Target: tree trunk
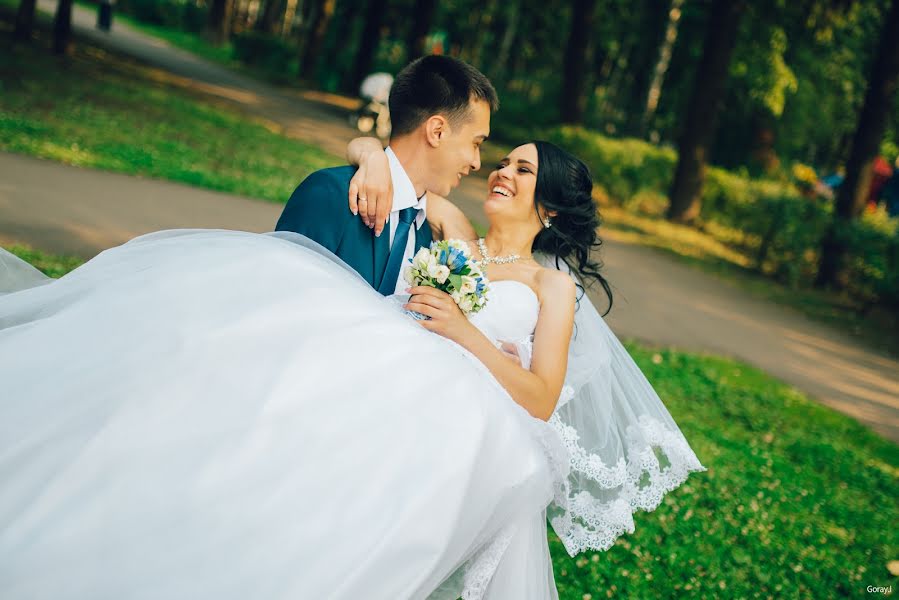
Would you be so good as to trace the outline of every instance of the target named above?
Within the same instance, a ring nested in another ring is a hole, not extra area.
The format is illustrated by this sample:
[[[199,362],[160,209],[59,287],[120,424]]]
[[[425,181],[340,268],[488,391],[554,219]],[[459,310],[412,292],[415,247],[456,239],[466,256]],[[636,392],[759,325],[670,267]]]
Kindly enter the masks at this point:
[[[879,46],[868,81],[868,86],[846,166],[846,176],[837,193],[834,214],[834,221],[822,243],[820,264],[815,284],[820,287],[845,287],[844,261],[847,249],[839,234],[839,227],[859,217],[865,207],[871,184],[873,164],[887,127],[889,115],[899,79],[899,0],[893,0],[883,26]]]
[[[387,0],[370,0],[365,16],[364,25],[354,63],[351,80],[352,88],[357,89],[363,80],[370,72],[380,39],[382,20],[387,8]]]
[[[276,30],[278,23],[278,19],[284,14],[285,0],[266,0],[261,14],[256,23],[256,30],[262,33],[269,34],[273,34]]]
[[[218,45],[224,44],[228,40],[232,18],[233,0],[211,0],[207,23],[207,35],[212,42]]]
[[[488,55],[491,40],[490,31],[490,25],[496,18],[497,0],[489,0],[480,12],[475,30],[478,34],[472,45],[472,54],[470,63],[481,67],[483,64],[483,57]]]
[[[54,20],[54,35],[53,52],[60,55],[66,53],[69,47],[71,36],[71,26],[72,0],[59,0]]]
[[[304,79],[310,79],[314,77],[320,52],[335,9],[335,0],[322,0],[313,14],[306,41],[303,47],[302,57],[300,63],[300,77]]]
[[[436,10],[437,3],[436,0],[416,0],[413,14],[414,16],[411,28],[406,42],[407,52],[407,60],[410,62],[424,55],[425,53],[425,42],[431,27]]]
[[[33,28],[36,4],[36,0],[20,0],[15,23],[14,38],[15,41],[26,41],[30,40]]]
[[[361,5],[363,0],[342,0],[338,10],[335,14],[336,26],[335,44],[330,51],[336,53],[344,48],[347,40],[354,38]],[[342,60],[334,67],[340,70],[339,90],[345,94],[355,96],[359,90],[352,87],[352,65],[350,60]]]
[[[499,51],[496,60],[493,64],[492,74],[497,81],[505,83],[509,81],[509,60],[513,44],[517,36],[520,20],[521,6],[510,1],[507,16],[507,24],[500,45]]]
[[[696,73],[692,94],[687,104],[687,111],[678,145],[678,161],[669,194],[670,202],[666,217],[673,222],[690,222],[699,215],[708,154],[714,138],[719,104],[723,96],[730,60],[735,44],[740,20],[746,8],[746,0],[714,0],[708,25],[701,60]]]
[[[246,27],[249,20],[249,0],[233,0],[233,6],[229,29],[228,27],[229,34],[242,32]]]
[[[282,20],[281,37],[288,37],[291,35],[297,10],[297,0],[287,0],[286,2],[284,14]]]
[[[668,16],[668,21],[665,32],[659,51],[659,56],[654,68],[648,91],[640,128],[641,137],[645,137],[655,115],[657,109],[663,82],[669,66],[674,46],[676,41],[681,14],[681,10],[684,0],[672,0]]]
[[[583,119],[585,102],[584,90],[586,81],[587,61],[587,48],[592,28],[596,0],[574,0],[568,40],[563,61],[563,79],[561,88],[560,109],[560,116],[563,123],[581,123]]]

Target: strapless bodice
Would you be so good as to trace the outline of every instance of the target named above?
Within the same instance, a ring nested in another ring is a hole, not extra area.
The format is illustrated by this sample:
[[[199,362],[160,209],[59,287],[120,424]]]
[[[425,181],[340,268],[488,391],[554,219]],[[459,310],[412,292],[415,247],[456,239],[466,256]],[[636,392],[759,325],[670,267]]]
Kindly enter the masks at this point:
[[[491,282],[488,302],[482,310],[472,316],[471,322],[490,338],[495,341],[521,342],[528,339],[533,335],[539,314],[540,304],[535,292],[527,285],[515,280],[502,280]]]

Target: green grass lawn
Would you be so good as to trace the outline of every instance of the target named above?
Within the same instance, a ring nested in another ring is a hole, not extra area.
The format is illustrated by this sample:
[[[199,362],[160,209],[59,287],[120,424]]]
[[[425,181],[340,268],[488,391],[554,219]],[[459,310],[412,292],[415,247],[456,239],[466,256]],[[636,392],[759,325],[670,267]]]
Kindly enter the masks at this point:
[[[555,536],[550,537],[557,582],[562,600],[596,599],[615,596],[625,598],[803,598],[864,597],[866,585],[899,587],[899,448],[875,435],[851,419],[811,401],[801,393],[755,369],[732,360],[630,344],[626,346],[665,402],[708,471],[692,475],[685,485],[668,495],[656,512],[636,514],[636,533],[624,536],[606,553],[585,553],[570,559]],[[47,255],[22,246],[10,250],[56,277],[78,265],[77,259]]]
[[[795,598],[862,597],[866,585],[899,585],[899,579],[888,571],[888,562],[899,559],[899,532],[895,525],[899,516],[899,446],[881,439],[847,417],[814,403],[801,393],[755,369],[732,360],[666,350],[655,350],[631,343],[626,345],[663,400],[709,472],[692,475],[686,484],[668,496],[654,513],[636,515],[636,533],[619,539],[611,551],[569,559],[558,542],[554,544],[554,564],[562,597],[573,600],[589,593],[595,599],[612,593],[627,598],[683,597],[692,598]]]
[[[31,45],[11,47],[0,55],[0,150],[28,154],[72,164],[169,180],[284,203],[297,184],[308,174],[320,168],[341,164],[343,160],[316,147],[275,133],[264,124],[223,105],[216,105],[158,81],[151,69],[84,43],[75,44],[72,56],[59,58],[49,55],[47,35],[41,32]],[[0,18],[0,44],[9,44],[11,25],[8,13]]]

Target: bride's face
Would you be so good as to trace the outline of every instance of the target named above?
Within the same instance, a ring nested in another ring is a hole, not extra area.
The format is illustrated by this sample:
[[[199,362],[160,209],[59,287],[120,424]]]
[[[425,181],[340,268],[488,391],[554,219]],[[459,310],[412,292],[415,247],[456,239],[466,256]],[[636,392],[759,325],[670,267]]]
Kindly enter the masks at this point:
[[[534,202],[538,165],[538,156],[536,146],[531,143],[516,148],[497,165],[488,177],[488,193],[484,206],[485,213],[491,217],[500,217],[505,221],[533,222],[538,225],[539,220],[534,210]]]

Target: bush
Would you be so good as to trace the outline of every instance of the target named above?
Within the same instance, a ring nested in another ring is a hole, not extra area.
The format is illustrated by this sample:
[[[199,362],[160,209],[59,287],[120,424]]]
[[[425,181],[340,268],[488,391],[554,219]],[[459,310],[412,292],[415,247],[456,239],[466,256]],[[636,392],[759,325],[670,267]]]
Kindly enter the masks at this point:
[[[849,278],[849,288],[853,295],[870,304],[881,303],[894,310],[899,310],[899,238],[896,220],[890,220],[883,211],[876,213],[866,213],[859,219],[846,223],[840,223],[837,230],[837,236],[847,243],[849,260],[847,267]]]
[[[663,148],[635,139],[615,140],[578,127],[564,126],[546,130],[543,134],[546,139],[568,150],[586,162],[598,184],[605,189],[610,197],[620,202],[626,202],[640,191],[649,190],[665,194],[674,172],[676,154],[672,149]]]
[[[245,64],[259,68],[267,73],[287,80],[296,73],[297,65],[298,49],[292,44],[278,36],[251,31],[247,31],[233,36],[234,57]]]

